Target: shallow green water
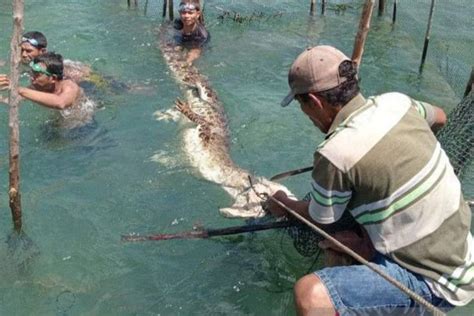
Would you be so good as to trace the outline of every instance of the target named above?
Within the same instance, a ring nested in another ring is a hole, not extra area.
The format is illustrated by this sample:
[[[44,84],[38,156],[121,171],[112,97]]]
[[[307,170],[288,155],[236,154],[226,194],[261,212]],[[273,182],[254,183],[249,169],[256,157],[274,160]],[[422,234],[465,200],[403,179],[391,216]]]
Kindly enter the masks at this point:
[[[127,10],[126,1],[65,0],[54,2],[28,1],[25,8],[25,29],[43,31],[48,37],[50,48],[71,59],[91,64],[98,72],[134,87],[131,92],[101,91],[95,96],[102,108],[96,113],[97,128],[78,140],[67,140],[44,126],[51,112],[26,102],[21,106],[21,187],[25,230],[39,253],[23,268],[18,267],[21,258],[11,256],[5,242],[12,227],[7,198],[8,146],[7,107],[0,108],[0,175],[0,232],[0,315],[206,315],[213,314],[246,315],[290,315],[294,313],[291,289],[294,282],[311,268],[314,259],[300,257],[285,234],[270,232],[210,240],[170,241],[159,243],[127,244],[120,243],[120,234],[132,232],[174,232],[191,229],[195,223],[210,227],[240,225],[241,221],[222,218],[216,210],[232,201],[219,186],[203,180],[190,166],[181,148],[181,124],[155,121],[154,111],[168,109],[180,93],[156,47],[156,29],[161,21],[161,5],[151,0],[146,17],[140,10]],[[323,138],[295,107],[282,110],[277,104],[287,91],[286,76],[289,65],[304,47],[320,43],[333,44],[350,54],[358,20],[358,10],[350,9],[340,16],[329,10],[326,17],[308,18],[306,1],[217,1],[207,0],[206,22],[212,35],[212,44],[197,65],[209,78],[224,104],[230,123],[233,159],[239,165],[259,175],[266,176],[311,164],[313,149]],[[427,63],[423,78],[417,74],[425,22],[421,21],[410,29],[404,24],[393,30],[389,18],[374,19],[361,70],[362,83],[365,95],[397,90],[440,105],[448,111],[459,101],[459,93],[450,86],[434,61]],[[451,47],[473,47],[471,20],[473,5],[469,0],[452,7],[449,17],[440,8],[438,36],[456,33]],[[11,30],[10,1],[0,0],[0,59],[7,60]],[[218,18],[220,7],[249,15],[256,10],[268,15],[283,12],[282,16],[240,24]],[[305,194],[308,177],[303,175],[288,180],[284,183],[299,195]],[[426,8],[419,6],[407,8],[407,1],[400,1],[400,16],[426,16]],[[473,56],[463,50],[455,57],[469,69]],[[453,13],[467,25],[448,25]],[[472,314],[473,306],[454,311],[453,315]],[[464,189],[472,196],[473,182]]]

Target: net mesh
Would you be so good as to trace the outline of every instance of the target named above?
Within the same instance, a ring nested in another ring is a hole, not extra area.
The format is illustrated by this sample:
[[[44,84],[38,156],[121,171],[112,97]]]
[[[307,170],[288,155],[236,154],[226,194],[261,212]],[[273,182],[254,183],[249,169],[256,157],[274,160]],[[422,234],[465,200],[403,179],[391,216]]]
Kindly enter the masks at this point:
[[[436,135],[443,148],[446,152],[455,171],[459,178],[462,180],[472,177],[472,173],[474,149],[474,106],[473,108],[474,96],[472,90],[450,114],[449,112],[447,125]]]

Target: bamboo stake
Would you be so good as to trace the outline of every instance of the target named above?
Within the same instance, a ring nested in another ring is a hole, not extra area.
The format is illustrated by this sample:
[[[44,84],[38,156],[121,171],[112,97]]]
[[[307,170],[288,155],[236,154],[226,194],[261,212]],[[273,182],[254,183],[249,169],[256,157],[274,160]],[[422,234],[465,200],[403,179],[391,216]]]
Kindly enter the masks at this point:
[[[385,8],[385,0],[379,0],[378,11],[378,16],[382,16],[384,14]]]
[[[168,4],[169,10],[169,20],[172,21],[174,20],[174,5],[173,0],[169,0],[169,6]]]
[[[392,22],[394,25],[396,21],[397,7],[397,0],[394,0],[393,7]]]
[[[423,50],[422,55],[421,63],[419,69],[419,73],[421,74],[423,70],[428,48],[430,37],[431,27],[435,4],[435,0],[432,0],[430,8],[429,18],[428,20],[428,24],[426,32]]]
[[[464,97],[466,97],[472,90],[474,83],[474,67],[472,67],[470,78],[467,85],[465,90]]]
[[[19,173],[20,165],[19,142],[20,137],[18,119],[18,112],[20,100],[18,89],[19,77],[20,73],[19,68],[21,56],[20,46],[21,44],[21,38],[23,31],[23,20],[24,4],[23,0],[12,0],[13,14],[13,31],[11,41],[11,56],[10,77],[11,87],[9,97],[9,128],[10,132],[9,151],[9,200],[13,221],[15,231],[20,233],[22,228],[21,196],[19,186],[20,178]]]
[[[270,178],[271,181],[274,181],[282,179],[295,175],[307,172],[312,170],[315,168],[312,166],[308,166],[310,167],[306,167],[298,169],[288,171],[275,175]]]
[[[146,0],[144,6],[144,14],[146,17],[147,13],[148,3],[150,1]]]
[[[367,36],[368,32],[370,28],[370,23],[375,2],[375,0],[366,0],[363,9],[360,21],[359,26],[358,32],[356,36],[355,41],[352,57],[352,59],[359,67],[361,62],[361,61]]]
[[[199,21],[203,26],[205,22],[204,15],[204,0],[201,0],[200,2],[201,12],[200,16]]]
[[[290,227],[295,225],[295,222],[287,221],[282,221],[278,222],[274,222],[262,224],[258,224],[238,226],[216,229],[205,229],[183,232],[172,234],[157,234],[141,236],[137,235],[122,235],[120,240],[129,242],[146,241],[156,241],[176,239],[205,239],[213,237],[237,234],[251,232],[273,229],[285,228]]]
[[[321,14],[324,15],[325,13],[326,4],[326,0],[322,0],[321,3]]]
[[[310,3],[310,15],[314,15],[315,5],[315,0],[311,0]]]

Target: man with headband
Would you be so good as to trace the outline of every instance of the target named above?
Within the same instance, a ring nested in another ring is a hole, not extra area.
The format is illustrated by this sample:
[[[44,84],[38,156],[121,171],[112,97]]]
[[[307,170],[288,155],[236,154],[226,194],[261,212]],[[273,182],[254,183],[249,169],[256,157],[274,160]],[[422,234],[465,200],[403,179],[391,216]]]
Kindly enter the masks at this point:
[[[22,63],[28,65],[34,58],[39,56],[47,52],[47,47],[48,43],[46,38],[44,34],[40,32],[36,31],[32,31],[24,34],[22,38],[21,47],[21,59]],[[72,80],[77,83],[84,81],[91,81],[93,73],[90,67],[80,62],[69,60],[63,60],[64,70],[64,77]],[[97,75],[93,76],[97,78]],[[99,77],[99,81],[101,80]]]
[[[176,42],[184,48],[188,49],[187,62],[191,63],[199,57],[203,46],[209,41],[210,37],[208,32],[201,21],[202,21],[199,0],[182,0],[179,6],[180,20],[175,21],[175,27],[178,31],[178,33],[175,37]]]
[[[21,60],[23,64],[28,64],[36,57],[42,54],[46,53],[47,40],[43,33],[35,31],[31,31],[33,32],[28,32],[23,35],[21,45]]]

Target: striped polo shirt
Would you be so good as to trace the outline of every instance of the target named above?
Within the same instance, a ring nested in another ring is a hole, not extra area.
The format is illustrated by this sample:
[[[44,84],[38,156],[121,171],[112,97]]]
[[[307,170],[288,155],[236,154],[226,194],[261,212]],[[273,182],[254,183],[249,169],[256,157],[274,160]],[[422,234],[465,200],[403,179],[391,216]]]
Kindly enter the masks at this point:
[[[347,209],[357,222],[365,227],[377,251],[388,256],[407,269],[424,276],[434,293],[455,305],[464,305],[470,302],[474,296],[474,245],[470,231],[471,211],[463,199],[460,183],[446,155],[430,128],[429,121],[434,122],[434,110],[431,105],[414,100],[400,93],[388,93],[365,100],[360,94],[341,109],[331,127],[324,142],[320,144],[314,155],[314,168],[309,213],[316,222],[327,224],[337,221]]]

